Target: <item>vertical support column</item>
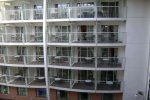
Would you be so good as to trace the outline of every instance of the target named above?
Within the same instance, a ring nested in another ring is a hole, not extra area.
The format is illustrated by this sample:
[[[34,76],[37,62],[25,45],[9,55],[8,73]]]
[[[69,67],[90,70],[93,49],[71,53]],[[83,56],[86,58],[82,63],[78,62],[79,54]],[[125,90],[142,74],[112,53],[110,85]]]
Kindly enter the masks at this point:
[[[45,76],[46,86],[47,96],[47,100],[50,100],[50,95],[49,97],[50,92],[49,87],[48,72],[47,56],[47,39],[45,38],[47,38],[46,34],[47,30],[46,32],[47,28],[47,21],[46,23],[47,15],[47,11],[46,13],[47,9],[47,1],[45,0],[43,0],[43,44],[44,58],[44,64]]]

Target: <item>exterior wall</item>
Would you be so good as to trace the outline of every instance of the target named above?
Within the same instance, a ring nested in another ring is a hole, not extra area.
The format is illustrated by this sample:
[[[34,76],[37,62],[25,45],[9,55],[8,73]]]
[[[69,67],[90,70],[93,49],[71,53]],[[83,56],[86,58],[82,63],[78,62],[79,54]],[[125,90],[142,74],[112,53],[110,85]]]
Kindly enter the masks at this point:
[[[68,100],[78,100],[78,93],[76,92],[68,92]]]
[[[101,94],[95,93],[91,93],[90,96],[91,100],[103,100],[101,98]]]
[[[114,100],[122,100],[122,93],[116,93],[118,94],[114,94]]]
[[[55,89],[50,89],[50,100],[57,100],[57,96],[56,91]]]
[[[127,31],[127,43],[125,52],[126,56],[126,62],[124,78],[124,89],[123,100],[137,100],[137,98],[135,98],[135,94],[139,91],[141,91],[144,93],[144,98],[146,94],[145,94],[147,78],[148,61],[149,49],[148,39],[149,37],[148,25],[147,12],[149,12],[147,9],[149,2],[148,0],[127,0],[127,8],[128,6],[127,13],[126,29]],[[142,100],[144,99],[140,99]],[[145,98],[144,100],[146,100]]]
[[[10,87],[10,93],[8,94],[0,94],[0,100],[3,99],[5,99],[10,100],[8,99],[13,100],[48,100],[46,98],[42,98],[36,97],[36,89],[32,88],[29,88],[28,91],[28,96],[18,96],[17,93],[17,88],[15,87]]]

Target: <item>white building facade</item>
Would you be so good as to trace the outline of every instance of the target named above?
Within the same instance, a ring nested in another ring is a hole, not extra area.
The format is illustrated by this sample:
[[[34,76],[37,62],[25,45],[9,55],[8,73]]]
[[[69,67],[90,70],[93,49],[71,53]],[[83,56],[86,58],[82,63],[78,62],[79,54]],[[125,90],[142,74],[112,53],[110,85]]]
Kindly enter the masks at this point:
[[[150,23],[149,19],[150,15],[149,10],[150,1],[146,0],[20,0],[0,0],[0,99],[9,100],[88,100],[146,100],[148,88],[149,54],[149,36],[150,32],[149,27]]]

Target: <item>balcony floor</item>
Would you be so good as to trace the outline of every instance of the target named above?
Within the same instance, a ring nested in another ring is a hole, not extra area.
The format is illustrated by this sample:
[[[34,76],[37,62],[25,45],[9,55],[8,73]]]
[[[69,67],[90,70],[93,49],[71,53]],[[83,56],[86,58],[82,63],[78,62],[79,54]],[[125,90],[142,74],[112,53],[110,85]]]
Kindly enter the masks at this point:
[[[95,64],[93,63],[87,63],[89,62],[85,63],[80,62],[76,63],[75,64],[74,62],[73,67],[90,67],[94,68],[95,66]]]
[[[21,61],[17,60],[11,60],[7,63],[10,64],[24,64],[24,61],[19,60]]]
[[[108,64],[100,63],[96,66],[99,68],[121,68],[121,63],[115,64]]]
[[[61,80],[57,80],[59,81],[55,81],[50,85],[53,86],[66,88],[70,88],[70,82],[69,81]]]
[[[17,78],[11,82],[9,83],[11,84],[15,84],[22,85],[26,85],[25,80],[25,78]]]
[[[1,76],[0,79],[1,84],[2,83],[6,83],[6,77],[5,76]]]
[[[116,83],[112,84],[108,84],[100,83],[98,84],[97,85],[97,90],[120,90],[120,84],[114,84]]]
[[[44,61],[33,61],[27,64],[31,65],[43,65],[44,63]]]
[[[62,63],[58,62],[54,62],[49,65],[51,65],[64,66],[69,66],[69,62],[60,62]]]
[[[32,81],[29,85],[34,85],[41,86],[45,86],[46,85],[45,80],[46,79],[36,79]]]
[[[94,83],[90,82],[91,83],[85,82],[77,82],[79,83],[75,83],[73,87],[73,89],[77,89],[90,90],[94,90],[95,88],[95,87]]]

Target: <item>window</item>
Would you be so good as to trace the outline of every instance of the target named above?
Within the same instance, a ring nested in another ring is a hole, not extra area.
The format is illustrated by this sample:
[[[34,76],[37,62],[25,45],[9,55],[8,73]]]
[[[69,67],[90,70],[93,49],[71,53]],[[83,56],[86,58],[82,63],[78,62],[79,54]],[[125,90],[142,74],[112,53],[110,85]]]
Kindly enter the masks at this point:
[[[86,70],[88,71],[84,70],[82,71],[78,71],[78,79],[81,80],[93,80],[94,79],[93,77],[93,73],[94,72],[90,71]]]
[[[38,42],[42,42],[43,40],[43,27],[41,26],[35,26],[35,41]]]
[[[102,71],[101,74],[101,81],[116,81],[117,79],[117,72],[115,71]]]
[[[72,48],[64,47],[56,47],[56,55],[59,56],[70,56],[70,52],[72,51],[70,51],[71,49]]]
[[[57,100],[68,100],[68,95],[66,91],[60,91],[62,90],[59,91],[58,89],[57,94]]]
[[[117,57],[118,55],[118,49],[116,48],[102,48],[101,51],[101,56],[104,57]]]
[[[104,94],[103,93],[102,100],[115,100],[113,98],[113,94]]]
[[[5,54],[6,50],[5,51],[5,47],[1,46],[0,47],[0,54]]]
[[[17,88],[18,94],[20,96],[27,96],[28,95],[27,88]]]
[[[9,87],[1,85],[0,88],[0,93],[7,94],[9,93]]]
[[[78,56],[81,57],[93,57],[94,55],[94,48],[88,47],[86,48],[78,47]]]
[[[42,19],[43,17],[43,13],[42,15],[43,11],[42,13],[43,6],[39,5],[34,5],[34,10],[35,8],[34,13],[34,19]]]
[[[78,94],[79,100],[90,100],[88,93],[80,93]]]
[[[38,88],[37,91],[37,97],[46,97],[46,89],[44,88]]]

